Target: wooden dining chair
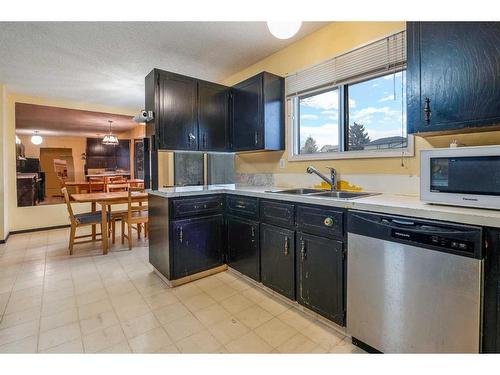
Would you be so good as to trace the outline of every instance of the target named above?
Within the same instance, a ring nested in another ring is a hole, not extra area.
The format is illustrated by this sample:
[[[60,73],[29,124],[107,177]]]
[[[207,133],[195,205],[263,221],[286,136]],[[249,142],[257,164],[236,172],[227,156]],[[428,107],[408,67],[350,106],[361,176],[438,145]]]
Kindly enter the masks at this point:
[[[90,177],[89,180],[89,186],[90,192],[104,192],[105,190],[105,185],[104,178],[100,177]]]
[[[147,198],[141,201],[133,201],[132,196],[133,192],[140,191],[144,190],[140,188],[130,188],[128,192],[128,207],[127,214],[122,217],[121,229],[122,231],[122,245],[127,237],[129,250],[133,249],[132,248],[133,236],[132,231],[133,229],[137,230],[139,240],[142,226],[144,228],[144,236],[147,237],[148,235],[148,206],[143,203],[147,202]],[[127,232],[125,235],[125,226],[127,226]],[[134,224],[136,226],[134,229]]]
[[[61,189],[61,190],[65,200],[71,224],[70,230],[69,249],[70,255],[74,254],[73,253],[73,249],[74,245],[88,243],[101,240],[104,247],[104,241],[108,239],[102,238],[102,219],[101,212],[91,212],[78,214],[74,214],[72,208],[69,195],[66,187]],[[98,224],[101,226],[101,233],[96,233],[96,237],[100,235],[101,239],[93,239],[81,241],[76,242],[76,239],[86,238],[94,236],[92,234],[76,236],[76,229],[80,227],[95,225]],[[109,222],[110,218],[109,212],[107,221]]]
[[[108,183],[106,186],[106,192],[129,191],[129,184],[125,182],[126,183]]]

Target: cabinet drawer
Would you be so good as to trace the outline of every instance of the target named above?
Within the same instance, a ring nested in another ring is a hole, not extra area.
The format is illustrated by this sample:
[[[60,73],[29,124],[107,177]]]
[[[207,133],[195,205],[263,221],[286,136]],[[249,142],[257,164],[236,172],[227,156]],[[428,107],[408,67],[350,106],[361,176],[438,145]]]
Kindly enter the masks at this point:
[[[274,201],[261,201],[260,209],[260,213],[261,221],[272,224],[288,227],[293,227],[295,223],[295,205],[286,203]]]
[[[240,196],[236,195],[228,195],[226,199],[226,208],[227,212],[234,215],[243,216],[254,218],[258,218],[258,202],[257,198],[253,198]]]
[[[297,226],[299,230],[308,233],[331,237],[343,237],[343,213],[337,210],[328,209],[306,206],[297,206]]]
[[[174,200],[172,204],[172,214],[174,218],[202,215],[218,213],[223,211],[223,196],[209,196],[203,197],[189,198]]]

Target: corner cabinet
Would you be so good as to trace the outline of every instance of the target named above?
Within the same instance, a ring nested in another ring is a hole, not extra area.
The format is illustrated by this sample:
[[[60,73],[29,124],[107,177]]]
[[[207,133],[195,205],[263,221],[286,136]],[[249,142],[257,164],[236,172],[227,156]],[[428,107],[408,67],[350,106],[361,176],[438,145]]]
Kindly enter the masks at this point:
[[[231,129],[232,151],[284,150],[285,144],[284,97],[284,79],[268,72],[263,72],[234,86],[231,90],[232,125]]]
[[[229,147],[228,141],[229,133],[229,114],[228,109],[229,91],[228,87],[165,71],[154,69],[146,78],[146,110],[154,110],[155,118],[147,124],[146,135],[154,139],[154,150],[216,151],[227,151]]]
[[[447,131],[451,132],[467,128],[500,125],[500,22],[407,22],[407,95],[408,133],[417,133]]]

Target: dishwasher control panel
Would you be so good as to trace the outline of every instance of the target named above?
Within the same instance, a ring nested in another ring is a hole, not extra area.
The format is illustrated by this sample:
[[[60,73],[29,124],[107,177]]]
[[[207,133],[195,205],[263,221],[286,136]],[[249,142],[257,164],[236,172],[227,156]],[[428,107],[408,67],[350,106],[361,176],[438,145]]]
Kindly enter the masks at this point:
[[[474,253],[474,242],[464,240],[451,238],[439,235],[419,233],[412,231],[403,230],[399,229],[391,229],[391,236],[394,238],[405,240],[418,243],[424,243],[429,245],[451,250],[456,250],[461,252],[470,253]]]

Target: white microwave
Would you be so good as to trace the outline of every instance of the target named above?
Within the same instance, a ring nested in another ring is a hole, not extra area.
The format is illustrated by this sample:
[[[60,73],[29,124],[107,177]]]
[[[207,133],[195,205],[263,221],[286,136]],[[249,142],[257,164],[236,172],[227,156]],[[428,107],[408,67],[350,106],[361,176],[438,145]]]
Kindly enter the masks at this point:
[[[422,150],[420,161],[420,199],[426,202],[440,204],[474,207],[492,209],[500,209],[500,146],[481,146],[479,147],[462,147]]]

